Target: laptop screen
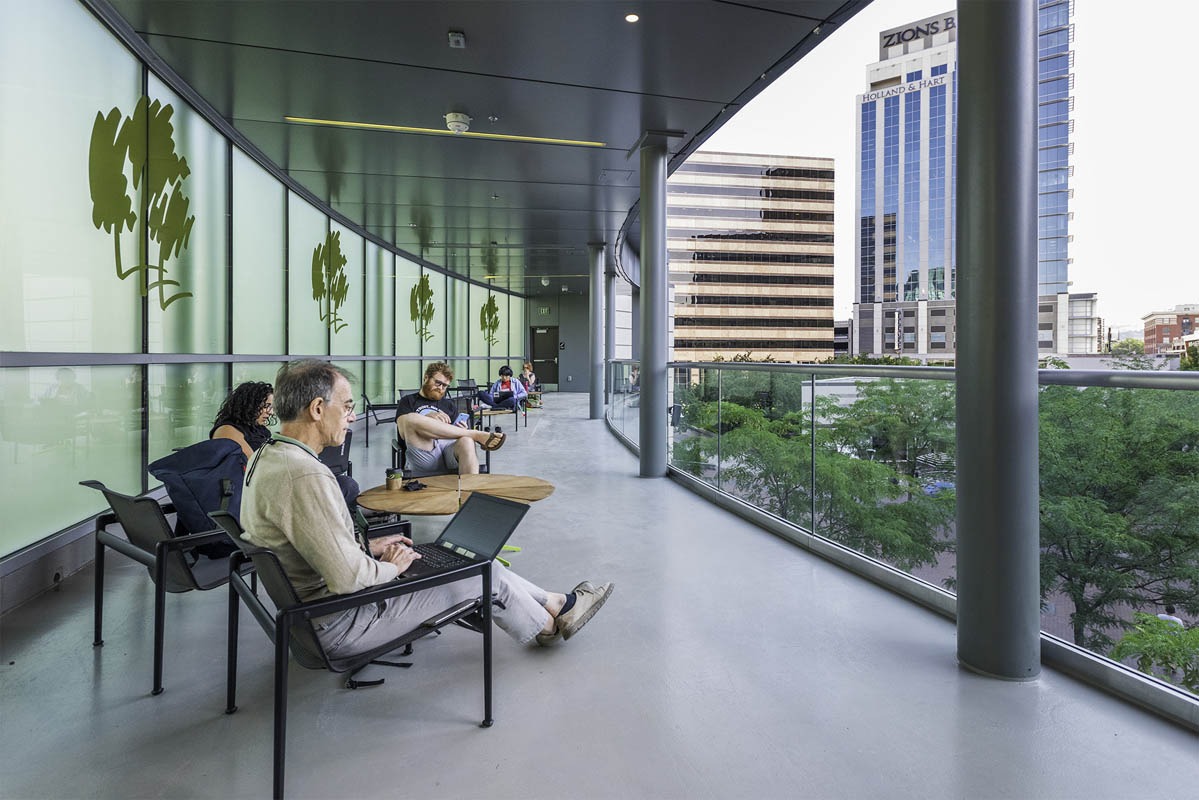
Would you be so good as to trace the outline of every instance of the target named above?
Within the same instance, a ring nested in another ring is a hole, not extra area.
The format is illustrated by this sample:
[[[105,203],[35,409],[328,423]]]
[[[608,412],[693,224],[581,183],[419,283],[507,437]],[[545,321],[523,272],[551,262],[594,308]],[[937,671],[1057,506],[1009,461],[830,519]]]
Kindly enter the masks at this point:
[[[461,507],[435,543],[442,546],[449,542],[456,549],[463,549],[489,560],[497,555],[509,536],[529,509],[529,505],[474,492]]]

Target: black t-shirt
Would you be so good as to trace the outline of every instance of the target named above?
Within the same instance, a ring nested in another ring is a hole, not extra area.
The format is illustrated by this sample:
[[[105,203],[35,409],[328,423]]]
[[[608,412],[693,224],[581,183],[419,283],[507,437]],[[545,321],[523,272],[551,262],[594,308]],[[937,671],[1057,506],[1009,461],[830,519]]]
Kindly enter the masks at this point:
[[[397,404],[397,415],[401,416],[411,413],[420,413],[433,409],[443,412],[452,421],[458,413],[453,401],[447,398],[436,401],[426,398],[418,392],[403,396]]]
[[[209,436],[210,440],[220,426],[228,425],[239,431],[252,451],[256,451],[270,440],[272,434],[268,428],[257,424],[247,425],[227,419],[217,419],[210,432]]]

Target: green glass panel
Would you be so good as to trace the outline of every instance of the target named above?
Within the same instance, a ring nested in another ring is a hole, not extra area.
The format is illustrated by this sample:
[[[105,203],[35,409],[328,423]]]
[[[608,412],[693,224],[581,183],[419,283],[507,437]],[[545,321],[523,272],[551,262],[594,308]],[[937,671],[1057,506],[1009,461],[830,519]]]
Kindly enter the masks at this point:
[[[195,111],[153,76],[149,80],[149,97],[144,126],[134,132],[136,136],[146,135],[148,151],[145,185],[148,190],[144,214],[149,230],[146,271],[148,292],[150,352],[195,353],[225,353],[227,348],[227,193],[228,147],[225,139]]]
[[[340,242],[340,251],[346,261],[342,268],[344,276],[343,290],[334,292],[332,300],[334,316],[330,330],[332,337],[332,355],[363,355],[364,305],[363,285],[364,238],[338,223],[330,222],[330,230],[334,242]]]
[[[329,238],[328,218],[316,208],[295,194],[289,192],[288,213],[288,352],[297,355],[328,355],[329,329],[322,317],[325,312],[325,296],[324,269],[322,268],[315,290],[313,258],[320,247],[323,255]]]
[[[33,4],[10,4],[0,27],[0,106],[7,110],[0,131],[0,236],[4,248],[0,264],[0,351],[129,352],[141,349],[141,305],[137,273],[118,276],[138,261],[140,193],[132,187],[124,147],[113,144],[127,114],[132,113],[140,95],[141,65],[77,2],[49,0]]]
[[[432,293],[432,311],[421,353],[428,359],[444,359],[448,352],[446,332],[451,300],[448,293],[447,278],[441,273],[426,269],[422,271],[421,280],[427,279],[428,285]]]
[[[510,300],[510,309],[511,317],[509,325],[510,337],[509,352],[514,355],[519,354],[522,361],[532,356],[528,344],[527,300],[517,296],[512,296]]]
[[[233,161],[233,352],[245,354],[274,354],[286,352],[285,285],[285,191],[283,186],[249,157],[234,149]]]
[[[233,383],[235,387],[242,383],[250,381],[264,382],[273,384],[278,370],[285,362],[238,362],[233,364]]]
[[[5,510],[5,524],[0,527],[0,558],[107,508],[99,493],[77,485],[80,480],[96,479],[119,491],[136,494],[141,490],[141,367],[75,367],[11,368],[0,370],[0,448],[5,462],[4,480],[0,482],[0,504]]]
[[[492,297],[495,305],[496,327],[493,335],[495,342],[490,349],[493,354],[506,354],[511,359],[511,352],[509,345],[509,298],[508,294],[494,293]]]
[[[406,361],[397,361],[395,365],[395,390],[397,395],[410,393],[420,388],[422,382],[424,365],[418,360],[410,360]]]
[[[393,355],[395,330],[395,259],[392,253],[372,242],[367,241],[365,255],[365,301],[366,355]]]
[[[365,269],[366,355],[393,355],[396,330],[395,311],[395,258],[392,253],[369,240],[366,244]],[[395,371],[392,361],[369,361],[364,364],[363,384],[365,393],[378,403],[389,402],[395,395]]]
[[[469,302],[469,283],[448,277],[446,286],[447,302],[446,306],[447,316],[447,356],[470,356],[470,336],[471,322]]]
[[[217,412],[229,389],[226,383],[226,367],[222,364],[168,364],[149,366],[149,457],[152,461],[167,454],[177,447],[183,447],[207,439]]]
[[[473,284],[466,284],[469,300],[467,354],[474,356],[485,356],[492,352],[489,339],[494,339],[491,326],[495,323],[488,300],[490,293],[487,288]]]
[[[437,306],[444,303],[444,281],[435,281],[441,276],[436,273],[427,273],[429,279],[422,284],[422,270],[418,265],[398,255],[395,259],[395,312],[394,316],[395,356],[420,356],[426,346],[435,341],[441,329],[434,324]]]

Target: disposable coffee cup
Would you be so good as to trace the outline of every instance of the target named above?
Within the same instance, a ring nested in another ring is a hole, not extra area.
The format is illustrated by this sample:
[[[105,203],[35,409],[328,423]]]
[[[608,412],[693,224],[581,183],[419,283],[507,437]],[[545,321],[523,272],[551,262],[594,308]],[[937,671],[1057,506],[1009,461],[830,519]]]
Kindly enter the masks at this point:
[[[402,488],[403,478],[401,471],[389,469],[386,472],[386,488],[389,490],[399,490]]]

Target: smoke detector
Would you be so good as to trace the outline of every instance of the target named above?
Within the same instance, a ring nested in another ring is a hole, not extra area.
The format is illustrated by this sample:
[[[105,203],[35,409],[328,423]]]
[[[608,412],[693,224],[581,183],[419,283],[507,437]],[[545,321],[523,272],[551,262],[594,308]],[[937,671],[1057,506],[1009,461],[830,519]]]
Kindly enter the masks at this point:
[[[468,131],[470,123],[472,119],[469,115],[459,112],[450,112],[444,116],[446,123],[448,129],[457,135]]]

